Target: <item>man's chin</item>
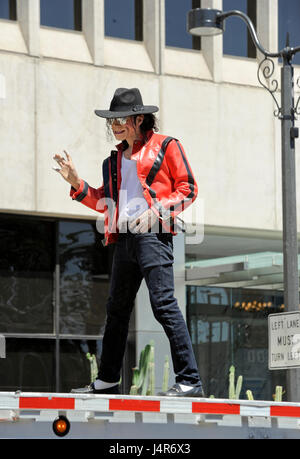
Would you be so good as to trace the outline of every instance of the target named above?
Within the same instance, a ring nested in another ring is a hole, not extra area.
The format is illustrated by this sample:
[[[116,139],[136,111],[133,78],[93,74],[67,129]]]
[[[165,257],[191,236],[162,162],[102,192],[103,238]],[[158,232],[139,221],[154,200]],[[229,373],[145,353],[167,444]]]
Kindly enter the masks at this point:
[[[126,133],[124,132],[119,133],[119,134],[114,132],[114,135],[116,139],[117,140],[121,141],[126,140]]]

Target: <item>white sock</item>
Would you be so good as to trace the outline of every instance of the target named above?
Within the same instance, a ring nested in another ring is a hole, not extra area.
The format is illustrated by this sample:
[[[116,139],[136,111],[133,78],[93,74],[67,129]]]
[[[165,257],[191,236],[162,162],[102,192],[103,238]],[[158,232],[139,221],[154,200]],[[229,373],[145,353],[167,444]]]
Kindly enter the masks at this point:
[[[94,381],[94,386],[96,390],[100,390],[109,388],[114,386],[118,384],[118,382],[113,383],[107,382],[105,382],[99,379],[98,379]]]
[[[180,387],[183,392],[185,392],[192,389],[193,386],[188,386],[181,384],[179,384]]]

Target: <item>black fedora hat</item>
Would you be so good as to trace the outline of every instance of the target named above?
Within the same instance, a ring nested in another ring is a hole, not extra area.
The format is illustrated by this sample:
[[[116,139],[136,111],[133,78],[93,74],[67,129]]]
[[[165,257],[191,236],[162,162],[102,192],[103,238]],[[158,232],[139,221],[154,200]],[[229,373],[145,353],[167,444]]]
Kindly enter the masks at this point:
[[[143,101],[139,89],[135,88],[130,89],[124,88],[117,88],[112,99],[109,110],[95,110],[96,115],[100,117],[107,118],[117,118],[131,116],[133,115],[146,114],[157,112],[160,109],[156,106],[148,106],[143,105]]]

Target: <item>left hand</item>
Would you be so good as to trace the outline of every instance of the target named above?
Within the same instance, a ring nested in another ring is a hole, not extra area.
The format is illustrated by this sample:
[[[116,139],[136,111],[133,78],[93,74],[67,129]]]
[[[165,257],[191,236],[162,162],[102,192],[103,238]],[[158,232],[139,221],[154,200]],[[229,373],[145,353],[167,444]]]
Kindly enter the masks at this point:
[[[136,233],[144,233],[148,231],[154,224],[157,220],[158,218],[151,209],[148,209],[138,217],[130,222],[129,224],[129,228],[131,232]]]

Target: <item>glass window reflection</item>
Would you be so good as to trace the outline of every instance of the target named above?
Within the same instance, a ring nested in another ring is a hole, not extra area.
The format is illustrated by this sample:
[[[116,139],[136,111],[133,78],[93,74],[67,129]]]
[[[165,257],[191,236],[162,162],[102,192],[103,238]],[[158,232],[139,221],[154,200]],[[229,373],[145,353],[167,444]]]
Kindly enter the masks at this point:
[[[132,40],[143,40],[143,34],[142,30],[143,20],[143,0],[105,0],[105,35],[107,36]]]
[[[230,55],[244,57],[249,57],[256,58],[256,50],[245,23],[240,17],[232,16],[226,19],[226,24],[225,31],[223,35],[223,53],[226,55]],[[256,0],[223,0],[223,11],[238,10],[248,15],[256,29]]]
[[[59,253],[60,275],[60,333],[65,334],[98,335],[102,333],[105,321],[106,313],[106,303],[109,291],[109,270],[108,249],[102,245],[101,240],[104,236],[98,232],[95,223],[71,222],[64,221],[59,223]]]
[[[6,359],[0,359],[0,391],[17,391],[15,390],[38,392],[52,392],[56,390],[55,383],[55,340],[43,339],[6,338]]]
[[[0,215],[0,237],[1,241],[0,250],[0,332],[21,333],[53,333],[53,277],[55,261],[55,223],[42,220],[38,221],[34,219]]]
[[[298,0],[278,0],[278,48],[279,50],[283,49],[286,45],[287,33],[289,34],[290,46],[295,47],[300,46],[300,30],[299,26],[300,16],[300,4]],[[293,63],[299,65],[300,65],[300,57],[299,53],[294,56]]]
[[[192,36],[187,30],[187,14],[189,10],[200,7],[200,0],[165,0],[165,10],[166,32],[166,46],[190,49],[200,49],[200,37]]]
[[[5,19],[11,20],[15,20],[17,19],[16,15],[17,16],[16,0],[0,0],[0,18]]]
[[[95,373],[95,367],[99,367],[102,344],[102,340],[79,340],[75,339],[65,340],[61,339],[60,342],[60,385],[59,390],[62,392],[70,392],[71,388],[83,387],[91,383],[95,378],[94,371]]]
[[[0,214],[0,333],[14,335],[6,338],[6,359],[0,359],[0,390],[17,390],[43,392],[69,391],[71,388],[83,386],[90,382],[91,374],[91,364],[87,357],[88,353],[95,356],[98,365],[102,346],[101,338],[106,316],[106,305],[109,289],[109,276],[114,248],[102,247],[103,234],[99,233],[94,222],[75,221],[71,220],[60,221],[44,218]],[[94,340],[96,334],[100,339]],[[123,381],[127,380],[124,373]],[[59,328],[53,326],[59,323]],[[47,335],[41,339],[42,334]]]
[[[81,9],[81,0],[40,0],[40,19],[41,25],[52,27],[75,30],[82,30],[81,17],[82,12]]]
[[[193,346],[198,364],[208,396],[213,395],[220,398],[228,398],[228,381],[229,369],[231,365],[235,365],[236,375],[243,375],[243,383],[241,398],[246,398],[246,390],[251,390],[255,399],[271,400],[277,384],[286,388],[285,371],[268,371],[268,327],[267,314],[284,311],[282,292],[278,292],[255,289],[238,289],[228,288],[187,286],[188,297],[187,318]]]

